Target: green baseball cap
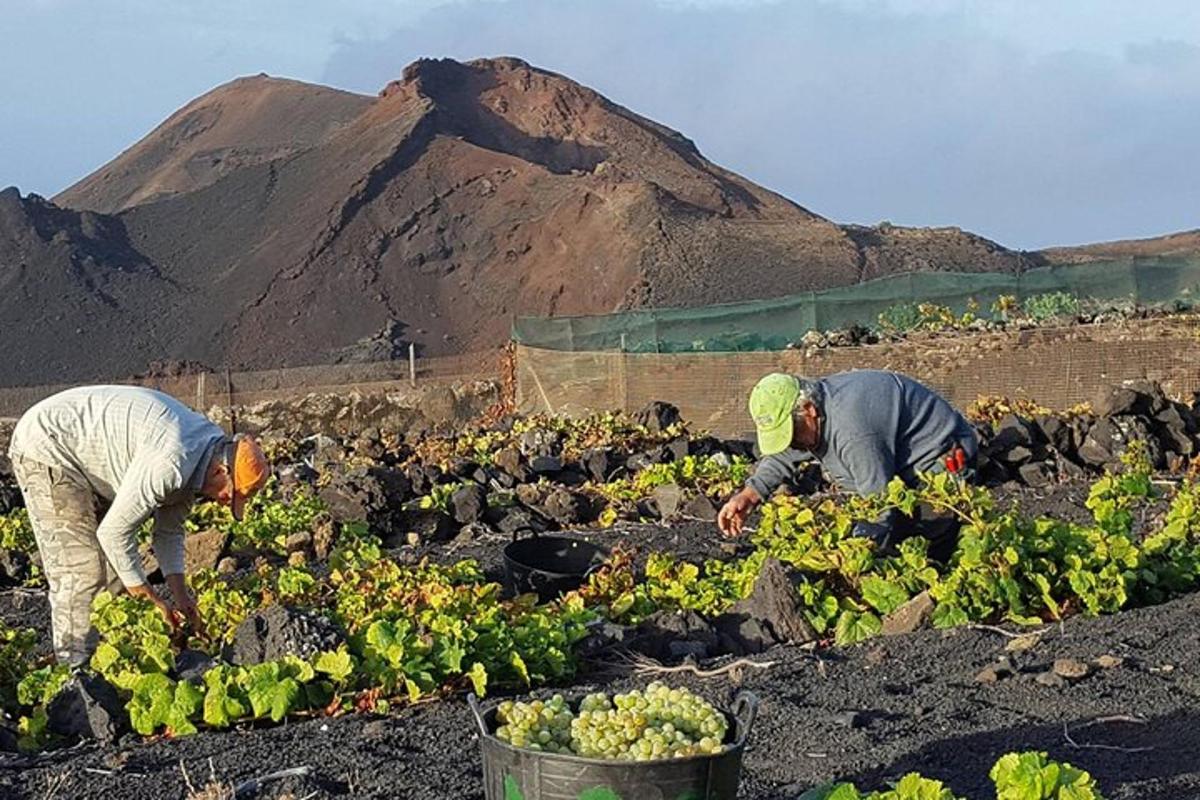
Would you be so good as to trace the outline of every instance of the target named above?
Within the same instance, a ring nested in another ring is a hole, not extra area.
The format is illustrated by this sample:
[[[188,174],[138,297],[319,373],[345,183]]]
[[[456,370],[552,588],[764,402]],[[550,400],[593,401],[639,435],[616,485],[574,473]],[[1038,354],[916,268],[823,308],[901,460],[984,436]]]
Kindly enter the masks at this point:
[[[761,379],[752,390],[749,401],[749,411],[756,425],[759,448],[764,456],[780,453],[791,446],[793,434],[793,410],[800,393],[800,382],[793,376],[781,373],[772,373]]]

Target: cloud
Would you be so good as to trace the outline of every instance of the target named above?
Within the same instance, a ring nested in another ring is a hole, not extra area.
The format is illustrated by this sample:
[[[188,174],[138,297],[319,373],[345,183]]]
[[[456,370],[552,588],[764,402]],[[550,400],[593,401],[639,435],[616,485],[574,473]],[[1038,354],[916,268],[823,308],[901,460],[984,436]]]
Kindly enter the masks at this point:
[[[967,12],[968,5],[944,0],[929,13],[917,13],[910,1],[662,3],[633,0],[490,0],[439,6],[410,24],[367,37],[342,36],[323,70],[326,83],[373,93],[417,57],[514,55],[588,84],[622,105],[683,131],[712,159],[839,221],[961,225],[1019,248],[1145,235],[1200,225],[1200,184],[1193,173],[1200,156],[1200,59],[1193,43],[1157,39],[1120,45],[1107,24],[1085,20],[1078,25],[1104,47],[1051,46],[1042,27],[1024,36],[1012,2],[998,2],[982,17]],[[1055,4],[1050,29],[1065,30],[1069,7],[1082,11],[1078,2]],[[1037,17],[1026,14],[1028,27],[1038,27]]]

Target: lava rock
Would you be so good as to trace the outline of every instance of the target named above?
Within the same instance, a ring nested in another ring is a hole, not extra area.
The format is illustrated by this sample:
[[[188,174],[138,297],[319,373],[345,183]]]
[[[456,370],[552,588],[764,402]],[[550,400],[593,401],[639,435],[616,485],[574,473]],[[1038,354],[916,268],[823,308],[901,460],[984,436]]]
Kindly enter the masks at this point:
[[[541,455],[533,457],[530,461],[530,468],[535,474],[545,476],[550,476],[554,475],[563,469],[563,464],[562,459],[556,456],[548,456]]]
[[[216,664],[215,660],[207,654],[201,651],[190,649],[185,649],[178,654],[175,661],[175,674],[178,680],[188,680],[198,683],[202,683],[204,674]]]
[[[591,505],[586,498],[581,495],[562,489],[558,489],[551,492],[543,507],[546,514],[552,519],[564,526],[568,526],[586,523],[589,519]]]
[[[0,482],[0,515],[9,513],[24,506],[23,498],[19,488],[15,482]]]
[[[1041,443],[1041,432],[1035,424],[1029,420],[1014,414],[1008,414],[999,423],[990,444],[993,452],[1005,452],[1016,446],[1022,446],[1032,450],[1037,444]]]
[[[989,665],[976,674],[975,678],[975,682],[987,685],[994,684],[1003,679],[1010,677],[1016,673],[1010,662],[1005,661]]]
[[[607,448],[596,448],[585,451],[581,458],[581,464],[590,478],[597,483],[607,483],[624,465],[624,461],[615,450]]]
[[[1070,681],[1080,680],[1088,676],[1091,672],[1091,667],[1086,663],[1074,658],[1061,658],[1054,661],[1052,669],[1055,674]]]
[[[680,414],[678,408],[672,404],[660,401],[651,401],[634,415],[635,421],[652,433],[659,433],[680,421]]]
[[[0,719],[0,752],[14,753],[19,752],[19,735],[16,726]]]
[[[458,527],[451,517],[435,509],[413,509],[403,512],[399,523],[388,531],[382,538],[385,545],[389,547],[398,546],[409,533],[416,533],[423,541],[434,542],[447,541],[458,533]]]
[[[1077,444],[1074,438],[1074,430],[1069,423],[1056,415],[1048,414],[1036,416],[1035,421],[1045,440],[1059,453],[1071,453],[1076,449]]]
[[[531,428],[523,433],[517,443],[521,453],[530,458],[537,456],[557,456],[561,451],[563,436],[560,432],[543,428]]]
[[[585,658],[591,658],[609,649],[625,646],[627,642],[631,641],[638,635],[635,627],[620,625],[606,620],[589,627],[587,636],[576,645],[575,653],[579,656]]]
[[[714,620],[714,628],[739,645],[743,652],[754,653],[774,644],[803,643],[815,640],[816,634],[800,609],[797,594],[789,572],[780,561],[772,558],[765,560],[750,596],[732,605],[729,610]],[[747,621],[753,621],[761,628],[766,639],[755,632],[749,637],[744,626]]]
[[[1045,462],[1031,462],[1020,465],[1017,471],[1021,481],[1032,488],[1044,488],[1051,485],[1055,478],[1055,470],[1051,465]]]
[[[657,516],[664,521],[675,519],[678,515],[686,496],[685,490],[673,482],[655,487],[652,493],[652,499],[654,506],[657,510]]]
[[[1085,439],[1078,452],[1079,456],[1085,463],[1099,467],[1116,463],[1132,441],[1141,440],[1146,443],[1147,455],[1154,466],[1159,467],[1165,462],[1161,444],[1154,435],[1146,421],[1138,417],[1099,418],[1089,430]]]
[[[339,523],[366,521],[370,527],[385,537],[403,533],[403,503],[413,496],[413,476],[427,487],[426,494],[433,485],[430,475],[423,471],[412,470],[404,471],[382,467],[358,467],[335,475],[329,484],[318,491],[318,496],[325,504],[333,521]]]
[[[33,562],[28,554],[15,550],[8,550],[0,549],[0,587],[9,586],[21,586],[31,577]]]
[[[506,509],[498,510],[491,523],[500,533],[511,534],[523,531],[543,532],[550,529],[543,518],[528,509],[517,507],[512,507]]]
[[[290,554],[297,553],[302,553],[308,551],[312,545],[313,541],[313,535],[308,531],[298,531],[287,536],[285,540],[285,551]]]
[[[515,490],[515,494],[518,501],[524,505],[532,507],[541,503],[545,495],[544,488],[536,484],[529,483],[525,483],[517,486]]]
[[[107,744],[112,744],[125,729],[128,717],[123,704],[114,687],[98,675],[84,672],[72,677],[47,705],[47,726],[50,731],[63,736],[95,739]]]
[[[923,591],[894,610],[883,618],[881,631],[883,635],[890,636],[911,633],[924,627],[931,618],[936,604],[928,591]]]
[[[1068,684],[1067,680],[1052,671],[1039,673],[1034,679],[1037,684],[1051,688],[1065,688]]]
[[[453,493],[450,500],[450,507],[455,521],[463,525],[467,525],[479,522],[487,511],[487,492],[485,488],[477,483],[469,483]]]
[[[520,450],[515,447],[504,447],[504,449],[496,451],[496,455],[492,456],[492,463],[501,471],[507,475],[511,475],[518,482],[523,483],[529,480],[529,470]]]
[[[664,445],[665,455],[667,461],[681,461],[689,454],[690,444],[687,437],[683,436],[672,440]]]
[[[699,493],[684,502],[680,509],[681,515],[692,519],[710,522],[716,520],[717,514],[717,508],[704,494]]]
[[[344,641],[344,637],[334,624],[325,617],[315,613],[274,604],[255,612],[244,620],[236,629],[232,643],[226,647],[223,654],[226,660],[236,665],[247,666],[280,659],[287,654],[309,659],[322,651],[335,649]]]
[[[644,620],[627,640],[627,646],[632,650],[659,660],[671,660],[671,643],[682,642],[693,642],[703,645],[703,650],[710,655],[715,654],[718,647],[718,637],[706,620],[696,612],[685,611],[679,613],[659,612]],[[690,650],[697,651],[702,648],[694,646]]]
[[[1134,415],[1154,416],[1171,406],[1160,384],[1146,380],[1130,380],[1100,390],[1092,405],[1096,414],[1101,417],[1128,416]]]

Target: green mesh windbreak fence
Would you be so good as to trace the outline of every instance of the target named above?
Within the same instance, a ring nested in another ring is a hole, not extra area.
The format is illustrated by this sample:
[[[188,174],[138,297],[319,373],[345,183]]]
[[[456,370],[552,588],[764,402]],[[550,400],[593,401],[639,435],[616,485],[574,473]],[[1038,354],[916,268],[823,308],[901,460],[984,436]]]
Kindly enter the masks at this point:
[[[811,330],[835,330],[855,324],[876,327],[880,314],[907,303],[934,303],[962,313],[973,299],[986,314],[992,303],[1002,295],[1013,295],[1019,300],[1061,292],[1084,302],[1134,302],[1145,305],[1178,303],[1190,305],[1200,298],[1200,256],[1150,257],[1038,268],[1020,273],[967,273],[933,272],[906,273],[849,286],[760,301],[734,303],[695,308],[661,308],[595,316],[516,319],[512,337],[524,346],[564,351],[703,352],[781,350]]]

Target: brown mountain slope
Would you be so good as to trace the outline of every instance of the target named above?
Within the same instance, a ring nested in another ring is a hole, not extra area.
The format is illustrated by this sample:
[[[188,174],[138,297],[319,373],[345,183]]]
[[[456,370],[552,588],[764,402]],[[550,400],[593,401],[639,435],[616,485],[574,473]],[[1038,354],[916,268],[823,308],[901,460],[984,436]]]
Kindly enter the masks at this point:
[[[113,214],[128,207],[201,188],[242,167],[281,158],[320,142],[334,130],[359,115],[370,102],[369,98],[320,86],[262,76],[240,78],[211,91],[184,106],[117,158],[54,197],[58,205]]]
[[[1192,254],[1200,252],[1200,229],[1150,238],[1127,240],[1068,247],[1049,248],[1041,251],[1041,255],[1050,263],[1084,263],[1095,260],[1185,254]]]
[[[1039,255],[1017,253],[958,229],[839,226],[704,159],[689,140],[565,78],[507,58],[469,62],[419,60],[373,99],[261,78],[235,81],[196,100],[125,154],[57,199],[70,207],[124,209],[108,220],[155,277],[144,293],[126,292],[109,305],[91,297],[88,308],[121,320],[112,330],[153,330],[153,358],[194,359],[213,365],[254,368],[327,362],[368,337],[375,352],[393,352],[409,340],[431,355],[496,347],[506,340],[513,315],[598,313],[643,306],[694,305],[776,296],[916,269],[983,271],[1017,270],[1043,262]],[[19,370],[0,363],[0,381],[95,378],[139,371],[149,360],[143,343],[102,340],[88,352],[64,346],[56,358]],[[37,315],[74,320],[85,301],[64,306],[46,298]],[[100,256],[97,271],[121,273],[121,261]],[[194,114],[210,120],[189,137]],[[37,337],[38,330],[17,330],[15,339]],[[226,153],[219,166],[210,164],[213,151]]]

